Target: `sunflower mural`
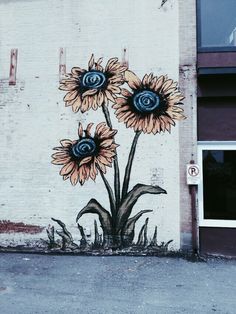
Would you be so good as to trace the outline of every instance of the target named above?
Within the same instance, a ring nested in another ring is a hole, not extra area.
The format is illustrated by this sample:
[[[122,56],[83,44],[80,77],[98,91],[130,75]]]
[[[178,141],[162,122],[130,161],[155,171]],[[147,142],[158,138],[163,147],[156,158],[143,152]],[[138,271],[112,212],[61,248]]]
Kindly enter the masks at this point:
[[[88,64],[88,70],[82,69],[79,67],[72,68],[71,72],[66,79],[62,80],[59,89],[69,92],[64,96],[65,106],[72,106],[73,112],[78,112],[79,110],[83,113],[90,109],[97,110],[98,107],[108,104],[108,101],[115,102],[115,95],[121,93],[120,87],[124,82],[124,72],[127,68],[121,65],[117,58],[111,58],[107,63],[104,70],[101,64],[103,58],[101,58],[95,62],[93,54]]]
[[[115,154],[116,156],[115,150],[118,145],[114,143],[114,136],[118,131],[111,129],[104,123],[100,123],[97,125],[93,138],[90,131],[94,123],[90,123],[84,131],[80,122],[78,132],[79,139],[72,141],[68,139],[61,140],[61,146],[54,148],[57,152],[52,155],[53,160],[52,163],[58,165],[63,165],[60,174],[64,180],[70,179],[71,185],[76,185],[78,180],[82,186],[87,179],[95,180],[98,171],[104,175],[106,172],[106,166],[111,167]]]
[[[137,143],[141,134],[157,134],[166,131],[170,132],[176,121],[185,119],[182,106],[184,97],[178,89],[178,84],[166,76],[155,76],[151,73],[146,75],[141,79],[115,58],[109,59],[105,67],[102,66],[102,58],[95,61],[93,54],[88,63],[88,71],[79,67],[74,67],[64,80],[62,80],[59,89],[67,92],[64,97],[65,107],[71,106],[74,112],[102,109],[105,121],[95,126],[90,122],[84,130],[80,122],[78,129],[78,138],[74,140],[64,139],[60,141],[61,146],[55,147],[55,152],[52,156],[52,163],[61,166],[60,173],[64,180],[70,180],[72,185],[83,184],[90,179],[95,180],[99,174],[104,183],[109,198],[110,208],[105,208],[93,197],[84,208],[79,211],[76,220],[81,236],[80,245],[74,243],[72,236],[62,221],[52,218],[62,229],[56,233],[63,239],[61,248],[78,249],[109,248],[116,249],[128,247],[143,247],[166,251],[170,242],[158,244],[157,239],[157,226],[151,241],[148,240],[147,233],[148,217],[138,235],[138,240],[134,244],[135,226],[138,218],[152,210],[143,210],[132,216],[132,211],[139,198],[145,194],[167,194],[165,190],[159,186],[149,185],[138,183],[130,189],[129,185],[133,161]],[[125,124],[126,128],[131,128],[134,132],[134,136],[127,162],[124,177],[121,185],[121,181],[117,153],[118,145],[114,139],[118,131],[112,127],[108,106],[110,102],[118,121]],[[96,219],[94,223],[94,242],[92,246],[87,243],[83,226],[79,224],[81,216],[92,213],[98,215],[103,234],[99,234]],[[49,226],[47,230],[50,248],[57,247],[54,236],[54,226]],[[106,178],[106,172],[113,167],[114,171],[114,181],[112,185]]]
[[[181,102],[184,98],[177,88],[177,83],[165,76],[155,77],[152,73],[143,77],[142,82],[132,71],[125,71],[125,77],[126,81],[131,90],[131,91],[124,88],[120,91],[123,97],[117,97],[113,108],[116,109],[116,115],[119,121],[125,123],[127,127],[133,128],[135,132],[140,131],[147,133],[152,133],[154,134],[162,132],[169,131],[171,126],[175,126],[174,120],[180,120],[184,118],[183,114],[183,109],[178,106],[182,104]]]

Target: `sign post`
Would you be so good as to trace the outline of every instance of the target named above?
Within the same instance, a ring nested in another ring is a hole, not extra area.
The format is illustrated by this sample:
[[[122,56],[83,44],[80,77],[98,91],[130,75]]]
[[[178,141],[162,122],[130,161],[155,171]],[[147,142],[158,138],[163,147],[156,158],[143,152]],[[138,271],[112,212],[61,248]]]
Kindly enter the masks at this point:
[[[196,197],[197,189],[197,185],[200,184],[200,178],[201,178],[200,174],[200,170],[199,165],[195,164],[193,160],[189,161],[192,163],[188,164],[187,165],[186,173],[187,179],[187,183],[189,186],[189,190],[191,197],[191,203],[192,233],[192,251],[195,256],[197,256],[199,251],[198,246],[198,231],[197,218]]]

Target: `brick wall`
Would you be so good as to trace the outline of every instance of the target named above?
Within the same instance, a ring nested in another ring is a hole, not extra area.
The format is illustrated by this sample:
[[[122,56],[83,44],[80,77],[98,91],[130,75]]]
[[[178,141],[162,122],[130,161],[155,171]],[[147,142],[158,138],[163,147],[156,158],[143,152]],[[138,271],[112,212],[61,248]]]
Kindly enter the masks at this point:
[[[62,220],[77,241],[80,237],[75,221],[78,210],[84,207],[91,197],[95,197],[108,209],[108,201],[102,180],[98,176],[96,183],[88,182],[82,187],[78,185],[73,187],[59,176],[59,168],[50,164],[52,148],[58,145],[60,138],[77,138],[77,127],[79,120],[84,123],[104,121],[101,111],[91,111],[85,114],[73,114],[69,107],[65,109],[63,99],[64,93],[58,90],[59,66],[59,47],[66,47],[66,66],[68,72],[74,66],[86,67],[92,52],[97,57],[103,56],[105,60],[114,56],[122,58],[125,47],[127,50],[126,58],[130,68],[142,77],[146,73],[153,72],[158,75],[165,74],[178,81],[179,61],[179,48],[178,5],[176,0],[169,0],[161,7],[161,0],[123,0],[85,1],[79,0],[27,1],[0,1],[0,26],[2,30],[0,36],[0,89],[1,153],[0,157],[1,173],[0,179],[1,189],[0,220],[45,228],[37,232],[31,232],[33,227],[19,230],[2,228],[0,236],[0,246],[23,244],[34,245],[39,238],[46,238],[45,227],[51,222],[51,217]],[[158,184],[168,191],[168,195],[145,195],[138,201],[133,213],[143,209],[153,209],[149,216],[149,231],[151,236],[157,224],[158,230],[158,241],[166,241],[173,239],[172,249],[180,249],[180,196],[179,173],[179,131],[178,126],[172,129],[172,134],[150,135],[142,135],[138,145],[131,178],[131,187],[138,182],[149,184]],[[112,114],[112,122],[119,132],[116,141],[121,145],[118,150],[121,175],[123,174],[134,132],[118,123]],[[15,86],[8,86],[10,51],[13,47],[18,49],[17,80]],[[94,215],[88,215],[81,218],[81,223],[92,236]],[[188,224],[188,213],[183,217],[183,207],[181,202],[181,216],[184,221],[181,228],[189,232],[183,225]],[[114,170],[110,169],[106,178],[112,183]],[[137,225],[137,231],[145,221],[144,216]],[[195,72],[191,60],[190,76]],[[181,59],[181,68],[187,62]],[[186,134],[183,126],[180,134]],[[183,143],[185,136],[180,144],[189,150]],[[187,160],[193,155],[189,152]],[[189,100],[189,96],[186,103],[190,107]],[[189,206],[185,204],[185,213]]]
[[[180,63],[179,67],[180,77],[180,87],[185,96],[185,111],[188,118],[184,122],[180,124],[180,135],[179,139],[180,147],[180,199],[181,243],[181,247],[187,250],[191,248],[191,234],[192,230],[191,207],[191,201],[188,187],[186,183],[186,164],[190,163],[190,160],[194,160],[197,164],[197,133],[196,121],[197,117],[196,110],[196,94],[197,90],[196,83],[196,11],[195,0],[186,1],[180,0],[179,3],[179,22],[180,20],[179,27],[180,39],[179,43],[180,51]]]

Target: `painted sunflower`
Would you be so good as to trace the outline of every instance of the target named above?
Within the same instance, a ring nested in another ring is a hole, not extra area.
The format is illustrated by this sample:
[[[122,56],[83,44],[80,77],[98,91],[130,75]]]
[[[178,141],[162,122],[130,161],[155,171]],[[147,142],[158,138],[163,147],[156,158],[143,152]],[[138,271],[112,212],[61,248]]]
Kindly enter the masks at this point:
[[[127,67],[118,62],[118,58],[113,58],[109,59],[104,69],[101,65],[102,61],[102,57],[95,62],[93,54],[88,64],[88,70],[82,69],[78,67],[73,67],[70,74],[67,74],[67,78],[61,81],[60,89],[69,92],[64,96],[65,106],[72,106],[73,113],[79,111],[83,112],[87,111],[91,108],[95,110],[103,105],[108,103],[108,101],[115,102],[116,95],[121,93],[120,87],[124,82],[124,73]]]
[[[66,139],[60,141],[61,145],[60,147],[56,147],[53,149],[59,151],[52,155],[52,163],[58,165],[63,165],[60,174],[64,180],[70,178],[71,184],[76,185],[78,180],[82,186],[87,179],[95,180],[98,170],[106,174],[106,166],[111,167],[113,159],[116,154],[116,147],[118,146],[114,141],[114,136],[118,131],[107,127],[106,123],[102,122],[97,125],[93,138],[90,131],[94,123],[89,123],[86,129],[84,131],[80,122],[78,130],[79,139],[74,141]]]
[[[177,86],[177,83],[165,76],[155,77],[152,73],[143,77],[142,82],[132,71],[125,71],[125,79],[132,91],[131,92],[126,89],[122,89],[121,93],[123,97],[116,98],[116,102],[113,106],[114,109],[119,122],[124,122],[127,127],[133,128],[136,132],[141,131],[145,133],[151,133],[156,134],[166,130],[170,132],[171,126],[175,126],[175,120],[181,120],[186,118],[183,114],[183,109],[177,105],[183,105],[182,101],[184,97],[179,90]]]

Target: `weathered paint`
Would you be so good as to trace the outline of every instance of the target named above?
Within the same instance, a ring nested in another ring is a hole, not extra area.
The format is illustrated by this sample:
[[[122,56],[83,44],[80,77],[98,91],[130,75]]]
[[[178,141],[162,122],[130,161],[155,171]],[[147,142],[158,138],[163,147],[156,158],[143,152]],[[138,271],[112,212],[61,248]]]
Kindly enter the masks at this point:
[[[179,53],[178,16],[178,2],[169,0],[161,7],[161,1],[126,1],[95,1],[91,2],[79,1],[21,1],[0,2],[0,27],[9,31],[1,33],[0,67],[1,73],[0,84],[4,87],[0,94],[1,104],[1,123],[2,127],[1,138],[2,152],[0,160],[2,166],[1,173],[1,219],[19,221],[44,227],[51,223],[51,217],[62,219],[76,241],[81,238],[74,218],[91,197],[91,191],[96,191],[96,199],[107,207],[108,203],[101,178],[97,178],[96,183],[89,182],[80,189],[60,180],[56,169],[50,165],[51,148],[55,146],[61,138],[74,138],[76,134],[75,127],[79,121],[87,124],[91,122],[99,123],[103,119],[100,112],[92,112],[90,116],[86,114],[74,114],[64,106],[61,93],[58,89],[58,49],[65,46],[67,54],[67,68],[71,68],[75,65],[86,65],[91,51],[97,56],[103,56],[105,61],[111,56],[123,57],[124,47],[127,47],[129,66],[141,77],[146,73],[154,72],[159,75],[168,73],[171,78],[178,80]],[[151,184],[155,181],[160,186],[162,181],[168,194],[157,198],[144,195],[136,205],[134,214],[142,210],[154,210],[149,214],[149,233],[153,235],[157,224],[158,242],[167,242],[172,239],[171,249],[180,249],[179,162],[179,126],[172,129],[172,134],[163,134],[156,136],[143,136],[137,147],[137,155],[134,161],[130,186],[134,186],[142,178],[142,183]],[[117,142],[123,145],[118,149],[122,177],[133,135],[131,130],[127,131],[123,124],[115,124],[119,131]],[[5,86],[9,65],[9,51],[12,47],[17,47],[19,52],[16,86]],[[44,232],[33,237],[19,238],[17,234],[12,234],[6,237],[0,236],[0,241],[12,245],[42,238],[46,239],[48,235]],[[86,234],[92,237],[94,228],[93,219],[83,216],[81,222],[86,230]],[[112,182],[114,173],[108,170],[107,179]],[[144,218],[138,223],[137,228],[141,229],[145,222]],[[153,169],[161,169],[155,173],[161,173],[159,177],[154,176]]]
[[[65,79],[66,71],[66,48],[60,48],[59,51],[59,81],[61,81],[64,77]]]
[[[44,227],[34,225],[26,224],[22,223],[24,222],[14,222],[1,220],[0,223],[0,233],[24,233],[35,234],[40,233],[43,231]]]
[[[126,47],[124,48],[123,49],[122,59],[122,63],[125,67],[126,65],[128,69],[129,65],[128,56],[128,51]]]
[[[10,68],[9,81],[9,85],[15,85],[16,83],[17,64],[18,50],[19,49],[11,49],[10,60]]]

